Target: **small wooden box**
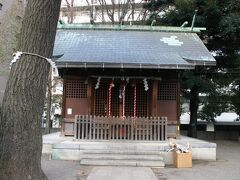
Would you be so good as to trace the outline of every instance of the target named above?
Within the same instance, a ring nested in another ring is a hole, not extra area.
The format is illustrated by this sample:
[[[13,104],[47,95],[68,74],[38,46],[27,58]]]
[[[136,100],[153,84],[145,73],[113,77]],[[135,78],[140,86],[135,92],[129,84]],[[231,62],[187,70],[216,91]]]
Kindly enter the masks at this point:
[[[191,152],[187,153],[178,153],[174,152],[174,164],[176,168],[191,168],[192,166],[192,154]]]

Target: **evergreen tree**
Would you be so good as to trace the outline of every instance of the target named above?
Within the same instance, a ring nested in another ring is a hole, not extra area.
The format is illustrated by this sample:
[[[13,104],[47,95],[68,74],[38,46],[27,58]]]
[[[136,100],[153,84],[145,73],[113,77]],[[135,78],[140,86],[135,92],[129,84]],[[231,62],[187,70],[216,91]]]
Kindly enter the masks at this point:
[[[215,54],[215,58],[217,61],[217,67],[198,67],[192,72],[183,73],[183,92],[189,92],[185,90],[190,88],[190,92],[187,97],[190,99],[190,123],[188,135],[193,137],[197,137],[197,114],[200,101],[198,95],[201,91],[207,94],[206,99],[202,102],[204,105],[202,111],[200,114],[204,119],[211,121],[218,115],[230,108],[234,109],[240,116],[239,74],[240,66],[240,25],[240,0],[231,0],[227,1],[215,0],[175,0],[174,3],[166,12],[161,15],[160,14],[150,17],[150,22],[154,18],[158,25],[166,25],[181,26],[183,22],[188,21],[188,26],[191,26],[194,14],[196,13],[195,26],[202,26],[207,28],[207,31],[200,34],[200,36],[207,47],[211,51]]]

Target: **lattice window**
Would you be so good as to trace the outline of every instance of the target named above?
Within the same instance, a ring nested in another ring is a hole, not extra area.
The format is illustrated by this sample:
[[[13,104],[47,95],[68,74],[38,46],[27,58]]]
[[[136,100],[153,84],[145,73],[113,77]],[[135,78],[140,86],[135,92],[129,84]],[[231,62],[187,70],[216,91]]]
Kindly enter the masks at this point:
[[[108,83],[104,82],[100,82],[99,88],[96,91],[94,88],[95,92],[95,115],[100,116],[106,116],[107,110],[107,97],[108,87]]]
[[[101,81],[98,89],[96,90],[95,91],[95,115],[104,116],[108,115],[107,114],[108,102],[108,94],[110,81],[101,82],[103,81]],[[119,84],[115,83],[114,82],[115,86],[112,88],[111,105],[111,116],[119,116]]]
[[[176,100],[177,94],[177,84],[175,83],[165,83],[159,82],[158,85],[158,100]]]
[[[112,88],[112,92],[111,103],[111,115],[114,116],[119,116],[119,90],[120,86],[119,83],[114,83],[115,85],[116,86]]]
[[[99,87],[95,92],[95,115],[107,116],[105,115],[107,115],[109,86],[110,81],[101,81]],[[136,116],[139,117],[147,117],[147,113],[148,109],[147,107],[148,103],[148,93],[150,90],[146,92],[145,90],[144,92],[144,85],[140,82],[141,83],[137,83],[137,103]],[[125,107],[125,116],[133,116],[134,114],[133,109],[134,111],[134,88],[131,81],[131,83],[130,83],[126,86]],[[120,102],[119,95],[120,82],[114,82],[115,86],[112,88],[111,105],[111,116],[119,116],[123,115],[119,112],[119,106]]]
[[[147,99],[148,92],[151,90],[145,91],[144,89],[144,85],[142,83],[138,83],[140,84],[137,84],[137,111],[136,113],[137,117],[147,117],[148,113],[147,115],[147,105],[148,105],[147,101],[148,97]]]
[[[67,80],[66,83],[66,98],[87,98],[87,84],[83,83],[85,82],[81,80]]]
[[[136,84],[137,88],[137,93],[136,91],[137,101],[136,116],[139,117],[147,117],[148,113],[147,115],[148,96],[148,92],[151,90],[148,90],[147,93],[144,89],[144,85],[142,83],[138,83]],[[126,116],[133,116],[134,114],[133,109],[134,111],[134,88],[130,82],[126,89],[126,97],[125,112]]]
[[[125,116],[132,116],[135,114],[133,113],[134,107],[134,88],[130,82],[126,87],[125,103]]]

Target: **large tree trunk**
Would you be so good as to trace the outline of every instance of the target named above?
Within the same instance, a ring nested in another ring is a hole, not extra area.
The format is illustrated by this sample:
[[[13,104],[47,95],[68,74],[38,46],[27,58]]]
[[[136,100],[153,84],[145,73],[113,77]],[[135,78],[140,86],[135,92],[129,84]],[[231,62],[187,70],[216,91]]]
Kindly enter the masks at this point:
[[[197,138],[197,116],[199,101],[198,91],[198,87],[195,85],[191,88],[190,95],[190,121],[188,131],[188,136],[191,137]]]
[[[49,64],[45,60],[35,56],[26,55],[22,55],[19,61],[12,65],[12,67],[4,96],[2,106],[0,118],[0,180],[6,180],[13,179],[20,180],[37,179],[35,180],[47,179],[41,169],[41,155],[42,145],[41,122],[41,118],[43,110],[49,68]],[[52,53],[56,31],[57,22],[59,15],[61,0],[28,0],[27,8],[26,9],[17,50],[39,54],[46,57],[51,57]]]

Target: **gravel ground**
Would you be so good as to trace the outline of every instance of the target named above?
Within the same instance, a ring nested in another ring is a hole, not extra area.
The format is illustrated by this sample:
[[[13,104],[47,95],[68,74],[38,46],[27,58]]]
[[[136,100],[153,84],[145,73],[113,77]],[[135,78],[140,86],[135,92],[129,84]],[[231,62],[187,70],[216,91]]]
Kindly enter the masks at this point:
[[[231,180],[240,180],[240,142],[232,141],[215,141],[217,144],[217,161],[193,161],[193,168],[180,168],[178,169],[170,166],[163,169],[154,168],[152,169],[155,174],[159,180],[174,180],[178,179],[185,180]],[[64,161],[50,160],[46,157],[42,157],[42,167],[46,175],[48,176],[49,180],[85,180],[91,171],[93,167],[91,166],[80,166],[79,162],[69,161]]]

